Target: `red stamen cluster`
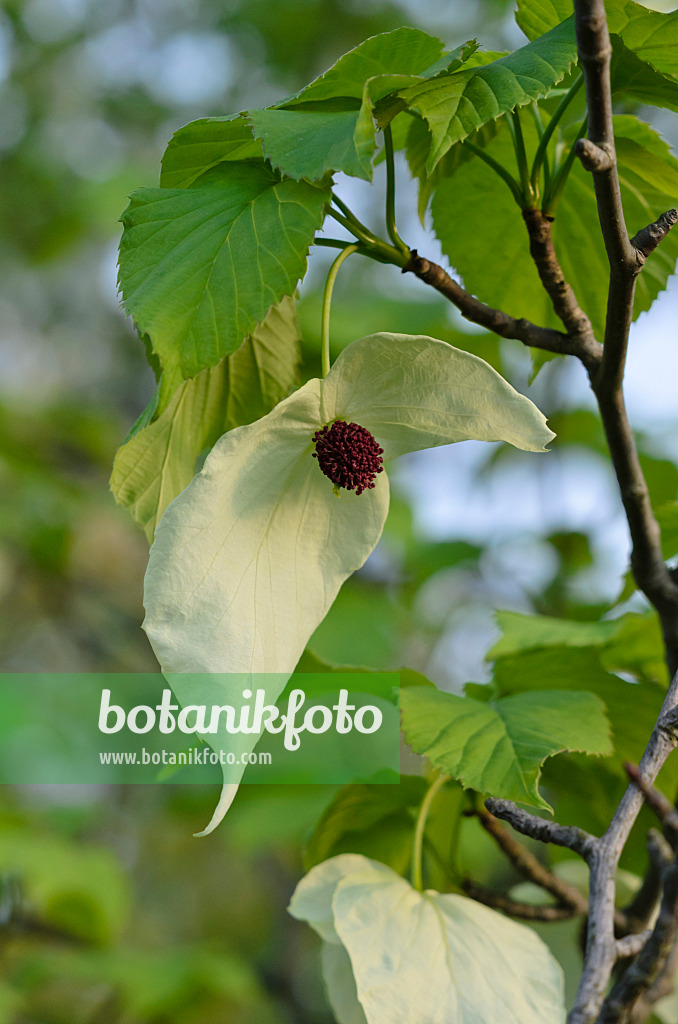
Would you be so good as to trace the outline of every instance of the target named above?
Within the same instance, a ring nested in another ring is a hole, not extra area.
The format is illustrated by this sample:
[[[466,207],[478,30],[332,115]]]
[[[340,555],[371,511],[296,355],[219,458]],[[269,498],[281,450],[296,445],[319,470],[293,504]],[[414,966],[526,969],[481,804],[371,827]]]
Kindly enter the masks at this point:
[[[359,496],[364,490],[374,488],[376,475],[383,471],[382,461],[383,448],[379,447],[373,435],[365,428],[353,422],[349,423],[338,419],[330,426],[325,426],[315,432],[312,439],[317,444],[313,457],[318,459],[320,469],[335,485],[350,490],[355,490]]]

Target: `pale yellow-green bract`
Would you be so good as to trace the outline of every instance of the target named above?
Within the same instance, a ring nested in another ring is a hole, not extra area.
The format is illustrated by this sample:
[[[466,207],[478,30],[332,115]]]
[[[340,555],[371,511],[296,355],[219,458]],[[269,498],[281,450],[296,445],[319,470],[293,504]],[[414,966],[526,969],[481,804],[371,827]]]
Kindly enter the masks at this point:
[[[464,896],[431,892],[419,893],[389,867],[360,855],[342,854],[314,867],[298,885],[288,910],[296,919],[307,921],[323,939],[322,966],[330,1003],[339,1024],[559,1024],[565,1020],[562,971],[541,939],[531,930]]]
[[[325,380],[313,379],[255,423],[229,431],[216,443],[202,470],[167,509],[157,529],[145,582],[146,630],[164,672],[292,672],[313,630],[326,614],[343,581],[364,563],[380,537],[388,507],[388,487],[385,473],[377,477],[377,487],[360,495],[342,489],[338,498],[313,457],[312,435],[318,428],[337,419],[353,421],[368,429],[384,449],[384,461],[408,452],[467,439],[504,440],[524,450],[541,451],[553,436],[539,410],[481,359],[431,338],[381,334],[360,339],[344,349]]]
[[[218,440],[200,472],[167,508],[157,528],[145,581],[146,630],[164,673],[281,673],[281,688],[298,661],[311,634],[326,615],[345,579],[361,567],[379,540],[388,509],[389,496],[386,472],[377,476],[375,488],[360,494],[342,489],[337,497],[313,456],[313,432],[337,419],[355,422],[369,430],[383,448],[385,461],[405,453],[467,439],[504,440],[524,450],[542,451],[553,435],[540,411],[480,358],[428,337],[378,333],[353,342],[341,354],[324,380],[313,379],[255,423],[231,430]]]

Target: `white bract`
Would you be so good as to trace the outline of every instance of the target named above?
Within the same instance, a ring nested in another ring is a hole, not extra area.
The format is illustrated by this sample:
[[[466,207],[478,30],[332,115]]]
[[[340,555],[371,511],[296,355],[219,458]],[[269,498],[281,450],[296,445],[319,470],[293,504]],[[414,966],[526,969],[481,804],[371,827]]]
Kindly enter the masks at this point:
[[[353,342],[341,354],[324,380],[312,379],[257,422],[229,431],[218,440],[199,474],[167,508],[157,528],[145,581],[146,632],[165,673],[281,673],[281,688],[298,661],[311,634],[326,615],[345,579],[361,566],[379,541],[388,509],[389,497],[386,473],[377,476],[374,490],[336,491],[313,457],[313,432],[338,420],[356,423],[368,430],[384,450],[384,461],[408,452],[468,439],[504,440],[524,450],[541,451],[553,436],[539,410],[480,358],[428,337],[378,333]]]
[[[330,1003],[339,1024],[555,1024],[565,1021],[562,970],[535,932],[464,896],[431,892],[419,893],[389,867],[359,855],[343,854],[317,866],[299,883],[288,910],[296,919],[307,921],[323,939],[322,965]]]

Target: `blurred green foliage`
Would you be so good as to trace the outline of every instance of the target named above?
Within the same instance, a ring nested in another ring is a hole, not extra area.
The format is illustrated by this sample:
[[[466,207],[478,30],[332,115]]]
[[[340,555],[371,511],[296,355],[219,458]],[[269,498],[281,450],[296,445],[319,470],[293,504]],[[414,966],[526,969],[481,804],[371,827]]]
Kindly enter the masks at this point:
[[[192,118],[266,105],[296,90],[366,36],[417,21],[409,5],[386,2],[243,0],[227,5],[205,0],[6,0],[0,13],[0,231],[3,241],[0,259],[0,662],[4,671],[146,671],[157,666],[142,632],[141,588],[147,548],[143,534],[111,499],[107,483],[115,450],[152,394],[154,383],[140,343],[117,307],[114,260],[118,218],[133,187],[156,184],[160,156],[172,132]],[[3,793],[0,814],[0,1021],[10,1024],[324,1024],[329,1022],[312,936],[286,916],[285,905],[304,866],[344,850],[365,853],[408,872],[412,830],[424,783],[409,777],[398,787],[243,787],[223,827],[207,841],[191,838],[210,816],[214,793],[193,788],[45,789]],[[451,463],[470,508],[501,492],[535,505],[542,532],[506,528],[500,499],[484,524],[465,534],[422,528],[416,464],[394,479],[394,497],[383,540],[363,572],[350,580],[311,643],[307,664],[343,665],[349,644],[356,662],[376,669],[406,665],[454,689],[490,674],[482,658],[496,632],[489,610],[496,607],[560,617],[586,626],[620,590],[595,527],[571,526],[551,508],[559,502],[557,470],[544,485],[522,455],[501,447],[474,464],[475,475]],[[430,334],[476,352],[524,388],[529,360],[519,344],[463,331],[440,299],[400,292],[399,283],[357,260],[337,285],[333,314],[334,349],[379,329]],[[626,755],[637,758],[653,710],[647,694],[664,684],[656,629],[634,617],[608,643],[556,641],[564,677],[586,677],[602,696],[617,670],[647,682],[635,721],[610,713]],[[455,889],[468,874],[479,884],[507,889],[518,880],[474,819],[459,816],[472,798],[450,785],[430,814],[424,870],[431,885]],[[569,371],[557,359],[541,373],[539,401],[560,438],[553,459],[565,488],[572,465],[610,483],[601,430],[581,392],[573,405]],[[624,784],[617,764],[605,763],[596,776],[599,793],[579,754],[550,760],[544,772],[544,790],[561,819],[596,831],[605,827],[604,806]],[[504,1],[458,2],[427,8],[425,28],[454,46],[475,34],[489,47],[511,46],[518,38]],[[678,471],[650,435],[639,438],[651,490],[667,528],[667,556],[676,556]],[[555,652],[521,647],[498,660],[494,684],[508,693],[535,687]],[[305,376],[319,371],[319,296],[316,271],[302,291],[300,313]],[[576,969],[575,937],[541,929],[572,974]],[[645,868],[639,829],[625,857],[632,872]],[[407,770],[422,773],[422,761],[411,757]]]

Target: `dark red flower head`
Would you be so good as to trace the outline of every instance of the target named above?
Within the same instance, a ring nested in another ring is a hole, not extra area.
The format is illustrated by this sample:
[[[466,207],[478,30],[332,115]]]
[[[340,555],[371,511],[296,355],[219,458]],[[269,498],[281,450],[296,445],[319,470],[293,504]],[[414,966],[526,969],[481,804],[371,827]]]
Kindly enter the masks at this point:
[[[354,490],[358,496],[365,490],[374,488],[376,475],[383,471],[383,448],[379,447],[373,435],[365,428],[353,422],[349,423],[338,419],[329,426],[325,426],[315,432],[312,438],[316,445],[313,457],[318,459],[320,469],[336,486]]]

